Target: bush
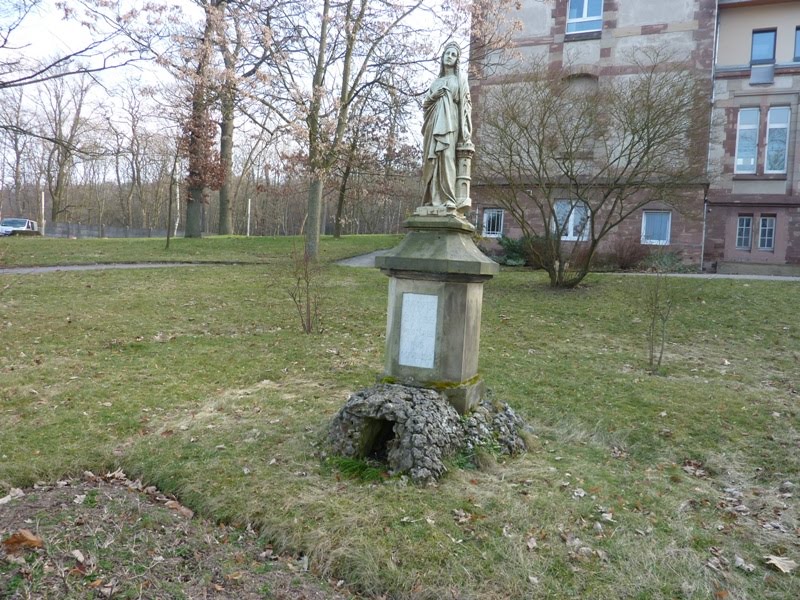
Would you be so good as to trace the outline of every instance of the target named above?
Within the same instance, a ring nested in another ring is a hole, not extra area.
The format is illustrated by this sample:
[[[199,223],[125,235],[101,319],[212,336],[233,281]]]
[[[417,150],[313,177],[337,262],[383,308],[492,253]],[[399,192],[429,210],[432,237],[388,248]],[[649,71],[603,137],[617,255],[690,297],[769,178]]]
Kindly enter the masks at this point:
[[[503,250],[503,255],[500,263],[510,266],[524,266],[527,262],[525,252],[525,238],[516,239],[504,236],[498,240]]]
[[[526,261],[529,266],[536,269],[541,269],[554,262],[555,258],[551,248],[544,237],[537,236],[527,236],[521,240],[523,245],[523,250]]]
[[[609,258],[619,270],[630,270],[638,267],[650,256],[650,248],[642,244],[638,238],[626,237],[628,238],[617,238],[614,242],[609,253]]]
[[[576,248],[573,248],[570,258],[571,271],[580,271],[586,268],[588,269],[593,267],[595,262],[595,255],[590,255],[589,245],[581,245]]]
[[[651,253],[640,263],[640,267],[649,271],[666,272],[681,272],[687,270],[681,259],[681,255],[680,251],[657,251]]]

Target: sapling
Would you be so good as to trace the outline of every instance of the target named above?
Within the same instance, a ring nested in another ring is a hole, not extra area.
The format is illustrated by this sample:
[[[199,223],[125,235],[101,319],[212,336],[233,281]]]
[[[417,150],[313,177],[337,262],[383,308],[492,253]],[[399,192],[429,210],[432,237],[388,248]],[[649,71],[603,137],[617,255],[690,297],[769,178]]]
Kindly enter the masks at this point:
[[[321,323],[319,289],[318,281],[320,273],[318,263],[306,250],[301,253],[294,249],[293,254],[293,272],[294,286],[289,291],[289,295],[294,303],[299,315],[303,332],[309,334],[321,330]]]

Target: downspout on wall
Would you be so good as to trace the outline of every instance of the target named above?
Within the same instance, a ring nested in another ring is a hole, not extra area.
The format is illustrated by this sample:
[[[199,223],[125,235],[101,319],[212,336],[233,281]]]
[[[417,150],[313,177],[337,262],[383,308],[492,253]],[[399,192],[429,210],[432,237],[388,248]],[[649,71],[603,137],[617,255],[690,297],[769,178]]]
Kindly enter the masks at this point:
[[[707,162],[706,169],[707,181],[704,187],[703,218],[702,227],[701,250],[699,270],[702,274],[704,270],[706,238],[707,228],[707,220],[709,211],[708,204],[708,199],[710,184],[709,174],[711,170],[711,139],[714,115],[715,95],[715,85],[716,63],[718,53],[720,24],[719,21],[719,0],[715,1],[715,8],[714,47],[711,68],[711,92],[709,121],[707,153]]]

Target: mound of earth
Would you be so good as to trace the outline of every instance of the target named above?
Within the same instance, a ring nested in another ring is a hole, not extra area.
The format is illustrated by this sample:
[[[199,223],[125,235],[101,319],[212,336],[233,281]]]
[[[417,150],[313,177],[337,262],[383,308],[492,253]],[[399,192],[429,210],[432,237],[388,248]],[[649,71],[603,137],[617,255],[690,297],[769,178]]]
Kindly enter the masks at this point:
[[[53,485],[39,485],[29,490],[16,490],[0,500],[0,598],[177,598],[322,600],[346,598],[336,590],[343,582],[322,583],[308,572],[308,558],[277,555],[271,547],[260,544],[256,532],[211,523],[194,516],[191,510],[153,488],[129,480],[121,471],[99,477],[87,472],[82,480],[61,481]]]

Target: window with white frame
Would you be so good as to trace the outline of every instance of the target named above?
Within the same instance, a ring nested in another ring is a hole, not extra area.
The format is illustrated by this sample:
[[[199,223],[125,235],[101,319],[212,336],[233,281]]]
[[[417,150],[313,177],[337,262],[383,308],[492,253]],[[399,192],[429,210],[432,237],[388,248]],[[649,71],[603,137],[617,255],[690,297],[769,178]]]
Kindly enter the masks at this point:
[[[761,216],[759,224],[759,230],[758,249],[765,251],[774,251],[776,218],[775,216]]]
[[[769,109],[767,120],[767,129],[766,152],[764,170],[766,174],[779,173],[786,173],[789,123],[790,119],[790,107],[774,107]]]
[[[642,219],[641,243],[649,245],[668,245],[670,242],[671,228],[671,211],[644,211]]]
[[[503,209],[497,208],[486,208],[483,212],[483,237],[501,237],[503,234],[503,227],[504,213]]]
[[[752,243],[752,235],[753,215],[739,215],[737,222],[736,245],[736,250],[750,250]]]
[[[566,33],[576,33],[600,31],[602,26],[603,0],[569,0]]]
[[[760,112],[758,108],[744,108],[739,110],[738,117],[735,161],[734,172],[739,173],[755,174],[757,165],[757,146],[759,131],[759,122]]]
[[[588,206],[581,202],[569,200],[556,200],[554,204],[554,225],[562,240],[569,241],[583,241],[588,240],[591,226],[589,220],[590,212]]]

